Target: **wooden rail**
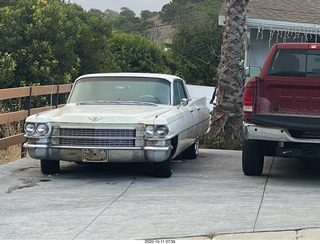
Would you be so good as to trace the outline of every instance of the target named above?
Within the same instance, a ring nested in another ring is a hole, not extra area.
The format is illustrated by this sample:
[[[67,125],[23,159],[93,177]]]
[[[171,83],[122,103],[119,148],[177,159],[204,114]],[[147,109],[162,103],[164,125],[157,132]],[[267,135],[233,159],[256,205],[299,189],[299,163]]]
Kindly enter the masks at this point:
[[[30,115],[45,111],[59,107],[64,105],[59,105],[59,94],[68,93],[71,89],[71,84],[66,84],[62,85],[56,85],[42,86],[26,87],[6,89],[0,89],[0,100],[8,100],[16,98],[25,98],[24,109],[16,112],[12,112],[8,113],[0,114],[0,125],[8,124],[14,122],[19,122],[24,120]],[[0,139],[0,149],[4,149],[14,145],[21,144],[25,142],[26,140],[22,131],[21,133]],[[36,108],[31,108],[31,98],[35,96],[40,96],[43,95],[52,95],[52,102],[51,106]]]

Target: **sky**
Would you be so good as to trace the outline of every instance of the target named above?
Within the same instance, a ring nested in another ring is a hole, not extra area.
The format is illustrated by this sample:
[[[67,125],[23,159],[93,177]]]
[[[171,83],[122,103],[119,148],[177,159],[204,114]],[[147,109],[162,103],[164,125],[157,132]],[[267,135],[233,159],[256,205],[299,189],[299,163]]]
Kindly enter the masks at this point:
[[[120,12],[121,7],[126,7],[135,12],[137,16],[140,16],[141,10],[160,11],[162,8],[162,6],[170,2],[170,0],[70,0],[71,3],[75,3],[82,6],[85,10],[89,10],[92,8],[98,9],[102,11],[106,11],[104,10],[109,9],[119,12]]]

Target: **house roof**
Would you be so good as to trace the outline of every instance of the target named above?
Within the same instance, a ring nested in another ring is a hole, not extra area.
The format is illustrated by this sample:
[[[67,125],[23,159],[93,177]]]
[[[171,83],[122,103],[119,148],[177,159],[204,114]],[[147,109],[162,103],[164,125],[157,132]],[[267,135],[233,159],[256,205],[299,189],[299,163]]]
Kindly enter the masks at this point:
[[[256,0],[249,0],[247,7],[247,14],[246,18],[269,20],[283,22],[303,23],[320,25],[320,0]],[[222,7],[219,14],[221,16],[225,16],[227,11],[227,6],[225,1]]]

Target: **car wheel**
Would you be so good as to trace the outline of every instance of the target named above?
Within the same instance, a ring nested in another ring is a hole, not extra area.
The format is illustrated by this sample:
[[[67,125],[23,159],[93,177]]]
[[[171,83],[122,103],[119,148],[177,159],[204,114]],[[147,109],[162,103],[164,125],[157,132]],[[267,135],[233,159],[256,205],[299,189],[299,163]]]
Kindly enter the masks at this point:
[[[164,178],[169,178],[172,174],[172,160],[170,156],[168,159],[162,162],[156,163],[155,162],[153,166],[154,168],[153,170],[154,176]]]
[[[251,175],[258,176],[262,174],[264,163],[263,142],[254,140],[245,140],[243,144],[242,157],[242,165],[243,173],[246,175]]]
[[[198,138],[195,142],[182,153],[183,158],[188,159],[196,159],[199,153],[199,140]]]
[[[55,174],[60,172],[60,162],[57,160],[42,160],[40,161],[41,165],[41,172],[44,174]]]

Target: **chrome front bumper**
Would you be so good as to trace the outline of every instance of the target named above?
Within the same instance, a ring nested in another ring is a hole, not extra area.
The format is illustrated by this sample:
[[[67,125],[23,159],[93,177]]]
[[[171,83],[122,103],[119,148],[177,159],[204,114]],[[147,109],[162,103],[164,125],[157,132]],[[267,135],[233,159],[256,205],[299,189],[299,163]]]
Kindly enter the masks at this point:
[[[161,162],[169,158],[171,153],[172,147],[168,140],[165,146],[156,146],[134,147],[123,147],[119,148],[109,147],[82,147],[76,146],[72,147],[60,146],[52,146],[45,144],[30,144],[27,142],[23,145],[28,151],[30,156],[35,159],[58,160],[80,162],[90,162],[90,160],[84,160],[84,150],[90,151],[91,150],[102,150],[106,152],[106,158],[102,161],[109,162]],[[92,160],[92,162],[99,162],[99,160]]]

